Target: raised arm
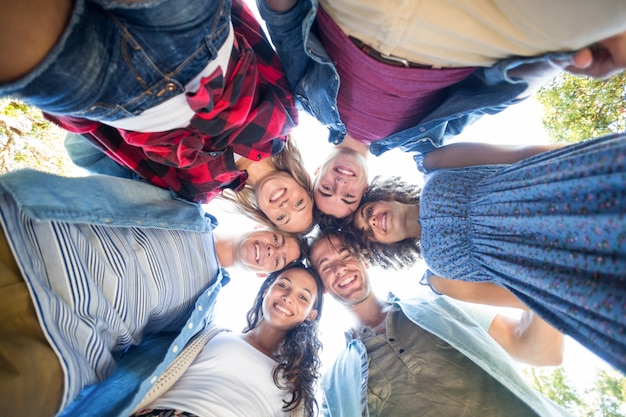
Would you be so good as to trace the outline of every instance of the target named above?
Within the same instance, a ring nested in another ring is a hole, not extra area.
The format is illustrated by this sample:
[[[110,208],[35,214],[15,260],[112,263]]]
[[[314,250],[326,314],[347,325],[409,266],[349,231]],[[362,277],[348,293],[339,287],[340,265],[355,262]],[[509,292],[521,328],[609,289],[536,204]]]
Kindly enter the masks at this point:
[[[302,29],[302,25],[311,8],[311,3],[297,0],[256,0],[260,14],[265,22],[270,37],[278,55],[291,88],[295,92],[300,81],[306,73],[309,60],[305,50],[305,35]]]
[[[515,360],[535,366],[557,366],[561,364],[563,359],[564,343],[564,335],[531,311],[524,311],[519,319],[512,318],[499,314],[493,320],[488,331],[489,335],[509,353]]]
[[[423,165],[427,170],[449,168],[456,168],[468,166],[491,164],[511,164],[543,152],[561,148],[567,145],[562,143],[539,145],[520,146],[516,145],[497,145],[484,143],[464,142],[442,146],[426,154]]]
[[[484,282],[469,282],[452,280],[437,276],[430,276],[429,280],[430,284],[435,290],[458,300],[494,306],[520,308],[524,310],[519,319],[512,318],[499,314],[495,316],[488,330],[489,335],[509,353],[515,360],[536,366],[556,366],[562,363],[564,343],[563,335],[557,330],[534,313],[508,290],[495,284]]]

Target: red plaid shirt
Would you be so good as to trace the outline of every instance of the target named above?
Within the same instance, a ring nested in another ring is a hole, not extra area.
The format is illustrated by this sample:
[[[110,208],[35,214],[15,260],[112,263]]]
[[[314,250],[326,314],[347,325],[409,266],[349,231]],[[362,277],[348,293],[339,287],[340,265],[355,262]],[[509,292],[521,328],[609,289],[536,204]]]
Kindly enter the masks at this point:
[[[208,202],[225,188],[240,190],[247,179],[247,172],[236,169],[234,162],[234,153],[252,160],[260,160],[282,151],[287,133],[297,124],[297,110],[277,55],[263,35],[261,27],[245,4],[236,0],[232,4],[232,20],[235,36],[228,72],[225,77],[220,69],[201,81],[199,91],[187,94],[187,102],[196,113],[188,127],[162,132],[136,132],[117,129],[98,122],[67,116],[45,116],[67,130],[85,136],[121,165],[128,167],[147,180],[158,186],[171,189],[184,198],[201,203]]]

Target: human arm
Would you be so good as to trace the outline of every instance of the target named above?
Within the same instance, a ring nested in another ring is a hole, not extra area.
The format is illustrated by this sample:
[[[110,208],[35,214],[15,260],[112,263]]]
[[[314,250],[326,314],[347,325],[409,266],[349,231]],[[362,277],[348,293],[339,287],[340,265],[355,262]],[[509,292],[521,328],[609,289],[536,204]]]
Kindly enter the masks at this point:
[[[523,309],[519,320],[499,314],[494,317],[488,329],[489,335],[509,353],[515,360],[537,366],[557,366],[562,362],[564,338],[561,333],[534,313],[507,289],[492,283],[484,282],[467,282],[447,279],[439,276],[429,276],[429,283],[434,289],[443,294],[462,301],[502,307],[511,307]]]
[[[279,57],[291,89],[295,91],[299,81],[304,75],[310,60],[305,51],[305,40],[302,25],[311,7],[310,2],[291,0],[257,0],[257,5],[261,16],[265,22],[272,42]]]
[[[423,166],[426,170],[452,168],[489,164],[510,164],[515,163],[523,159],[545,152],[564,147],[567,144],[559,143],[540,145],[519,146],[517,145],[497,145],[484,143],[464,142],[459,142],[438,148],[428,153],[424,157]]]
[[[535,366],[558,366],[563,362],[564,338],[560,332],[531,311],[524,311],[518,319],[509,317],[499,314],[493,320],[488,331],[489,335],[509,353],[515,360]]]
[[[432,275],[428,277],[428,284],[435,290],[440,293],[465,302],[484,304],[493,306],[504,307],[510,307],[524,309],[529,308],[504,287],[488,282],[469,282],[444,278],[440,276]]]

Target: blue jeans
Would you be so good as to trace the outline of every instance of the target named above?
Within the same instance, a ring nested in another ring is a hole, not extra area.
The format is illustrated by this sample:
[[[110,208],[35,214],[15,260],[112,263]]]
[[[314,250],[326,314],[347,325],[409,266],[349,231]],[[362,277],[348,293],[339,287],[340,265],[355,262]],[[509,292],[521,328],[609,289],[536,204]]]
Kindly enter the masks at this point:
[[[33,71],[15,82],[0,86],[0,96],[13,96],[52,114],[68,115],[95,120],[115,120],[136,115],[172,97],[184,92],[184,86],[214,58],[228,35],[230,19],[231,0],[148,0],[136,3],[122,3],[111,0],[77,0],[72,16],[64,33],[53,49]]]

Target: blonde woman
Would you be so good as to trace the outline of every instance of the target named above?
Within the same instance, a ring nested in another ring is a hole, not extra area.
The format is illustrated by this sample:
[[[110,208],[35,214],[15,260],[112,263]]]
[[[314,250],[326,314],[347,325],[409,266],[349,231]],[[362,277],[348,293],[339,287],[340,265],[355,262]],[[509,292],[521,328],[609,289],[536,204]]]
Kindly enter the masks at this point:
[[[303,164],[301,155],[293,139],[289,138],[285,144],[283,151],[269,158],[257,162],[241,158],[236,163],[239,168],[247,170],[248,176],[245,186],[237,191],[225,190],[223,196],[232,202],[249,217],[263,224],[291,233],[309,232],[313,225],[313,200],[311,179]]]

